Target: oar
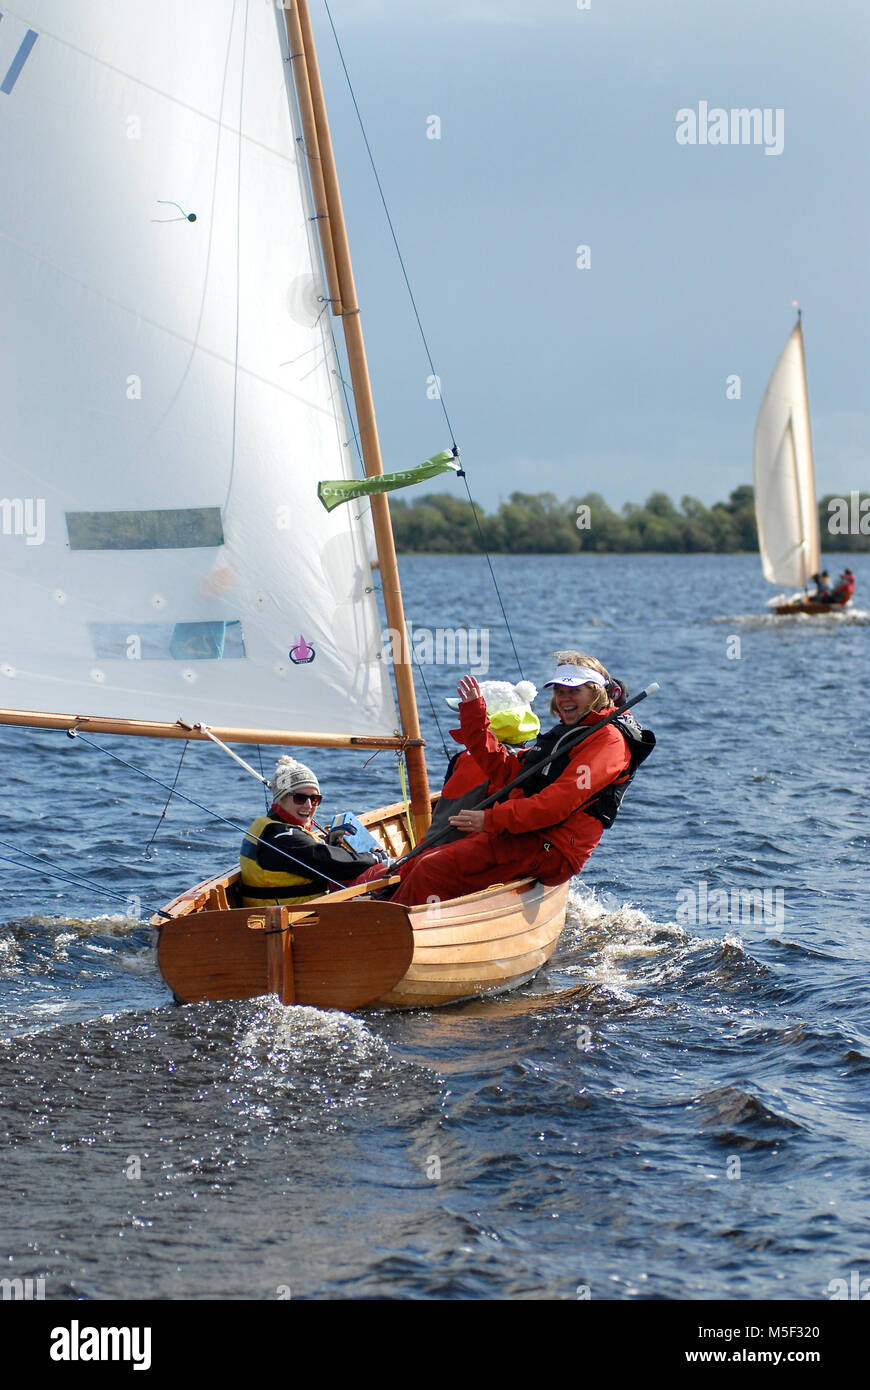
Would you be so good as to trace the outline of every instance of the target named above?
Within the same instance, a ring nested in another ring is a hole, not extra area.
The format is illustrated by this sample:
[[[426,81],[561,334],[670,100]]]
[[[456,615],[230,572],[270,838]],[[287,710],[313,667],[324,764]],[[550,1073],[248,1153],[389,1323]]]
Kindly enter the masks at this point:
[[[590,726],[584,725],[582,730],[569,729],[555,744],[547,761],[552,761],[567,751],[571,751],[602,728],[613,722],[650,695],[655,693],[661,688],[657,682],[653,682],[631,699],[616,709],[609,715]],[[542,764],[538,761],[523,770],[511,781],[498,791],[472,807],[463,808],[471,810],[484,810],[501,800],[512,790],[539,770]],[[391,865],[391,872],[422,852],[439,844],[455,827],[447,827],[432,839],[422,843]],[[595,799],[601,792],[597,791],[584,802],[583,807]]]

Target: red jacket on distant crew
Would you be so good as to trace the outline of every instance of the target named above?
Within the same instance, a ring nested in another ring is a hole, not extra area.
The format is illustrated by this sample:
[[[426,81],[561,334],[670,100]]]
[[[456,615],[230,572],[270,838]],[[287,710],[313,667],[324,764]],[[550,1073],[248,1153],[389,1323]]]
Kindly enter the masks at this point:
[[[831,596],[831,602],[837,604],[845,604],[853,595],[855,591],[855,579],[854,575],[851,571],[847,571],[843,576]]]

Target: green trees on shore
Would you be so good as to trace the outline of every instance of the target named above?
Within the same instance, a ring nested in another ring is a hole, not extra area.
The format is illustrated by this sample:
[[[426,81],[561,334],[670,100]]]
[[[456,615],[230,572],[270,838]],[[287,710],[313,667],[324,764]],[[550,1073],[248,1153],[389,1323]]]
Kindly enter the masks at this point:
[[[688,494],[681,498],[679,509],[664,492],[654,491],[642,506],[627,502],[619,512],[613,511],[598,492],[559,501],[553,493],[513,493],[490,515],[477,506],[477,517],[487,550],[494,553],[659,552],[684,553],[757,551],[757,538],[752,487],[744,484],[731,492],[727,502],[718,502],[709,508]],[[392,496],[390,503],[397,548],[404,553],[474,553],[481,550],[480,534],[469,502],[444,492],[426,495],[413,502]],[[844,535],[828,524],[839,512],[830,495],[819,501],[819,517],[823,551],[870,551],[870,494],[859,495],[868,502],[861,520],[868,529],[863,535],[859,527]]]

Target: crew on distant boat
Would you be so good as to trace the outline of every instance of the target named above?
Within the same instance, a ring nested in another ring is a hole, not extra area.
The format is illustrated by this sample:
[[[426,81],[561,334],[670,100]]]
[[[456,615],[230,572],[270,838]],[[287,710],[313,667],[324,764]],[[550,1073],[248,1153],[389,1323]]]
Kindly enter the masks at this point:
[[[325,831],[314,824],[314,814],[322,798],[317,778],[310,768],[287,755],[278,760],[269,786],[274,800],[267,814],[254,819],[242,844],[240,859],[242,900],[245,907],[301,903],[357,878],[361,872],[382,862],[375,853],[358,853],[338,843],[329,843],[338,833]]]
[[[461,740],[494,787],[502,786],[534,764],[536,773],[511,791],[507,799],[485,810],[463,808],[448,820],[465,838],[415,855],[399,868],[401,882],[391,900],[408,905],[460,896],[529,875],[548,886],[563,883],[584,866],[606,826],[612,824],[624,792],[637,767],[652,750],[655,740],[628,713],[573,749],[560,753],[555,746],[571,730],[615,712],[615,701],[625,700],[621,689],[597,659],[574,651],[557,653],[555,675],[545,684],[554,691],[549,711],[561,720],[523,753],[512,753],[496,738],[488,723],[486,703],[476,679],[468,675],[458,684]]]
[[[855,591],[855,578],[851,568],[846,568],[843,573],[839,576],[837,586],[824,595],[821,601],[835,605],[845,605],[852,597]]]
[[[829,597],[832,591],[832,584],[827,570],[810,576],[816,587],[815,593],[810,596],[813,601],[820,602],[824,602],[829,601]]]

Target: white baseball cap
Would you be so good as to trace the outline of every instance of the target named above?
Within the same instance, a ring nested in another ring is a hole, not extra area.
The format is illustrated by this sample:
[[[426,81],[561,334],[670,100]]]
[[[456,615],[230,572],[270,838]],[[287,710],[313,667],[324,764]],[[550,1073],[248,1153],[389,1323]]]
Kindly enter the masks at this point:
[[[590,667],[565,664],[557,667],[555,674],[551,679],[544,683],[544,688],[559,685],[569,687],[575,687],[590,683],[603,687],[607,686],[607,680],[600,672]]]

